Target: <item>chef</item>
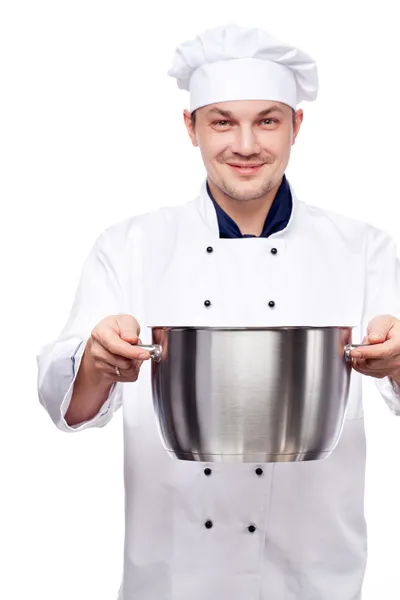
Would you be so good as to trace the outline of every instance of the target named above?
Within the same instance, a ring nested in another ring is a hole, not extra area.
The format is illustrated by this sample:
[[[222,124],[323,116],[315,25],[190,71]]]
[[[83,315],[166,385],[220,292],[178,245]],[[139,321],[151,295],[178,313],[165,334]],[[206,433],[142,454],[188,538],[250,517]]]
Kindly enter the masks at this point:
[[[304,52],[277,39],[264,30],[230,25],[210,29],[177,47],[169,74],[177,80],[178,87],[190,92],[190,110],[184,110],[184,119],[191,143],[200,149],[207,175],[196,197],[177,207],[165,207],[116,223],[99,235],[83,267],[80,282],[67,324],[57,340],[40,350],[38,385],[40,401],[57,427],[68,433],[106,425],[121,406],[123,414],[126,506],[126,531],[120,600],[360,600],[367,557],[364,506],[365,440],[361,386],[362,375],[373,377],[381,396],[395,415],[400,414],[400,272],[395,243],[388,234],[371,225],[304,202],[284,174],[304,116],[297,104],[316,99],[318,84],[316,62]],[[346,419],[338,445],[327,459],[295,463],[235,464],[190,462],[171,459],[161,445],[152,405],[149,354],[135,344],[151,344],[151,325],[224,326],[353,325],[353,342],[369,344],[353,352],[353,367]]]

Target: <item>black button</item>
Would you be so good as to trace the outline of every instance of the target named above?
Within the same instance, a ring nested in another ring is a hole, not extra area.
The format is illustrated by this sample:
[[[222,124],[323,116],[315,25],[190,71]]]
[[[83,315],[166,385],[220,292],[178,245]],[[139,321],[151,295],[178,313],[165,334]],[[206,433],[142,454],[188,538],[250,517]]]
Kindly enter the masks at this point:
[[[208,529],[212,528],[213,524],[212,521],[208,520],[210,521],[206,521],[205,526]]]
[[[254,525],[250,525],[248,528],[248,530],[250,533],[254,533],[256,531],[256,527]]]
[[[275,253],[276,255],[278,251],[275,247],[271,249],[271,253],[275,255]]]
[[[257,468],[255,471],[258,476],[261,476],[263,473],[263,469],[261,468]]]
[[[204,303],[205,306],[208,307],[211,305],[211,301],[209,300],[205,300]]]
[[[207,251],[208,253],[212,253],[213,251],[213,249],[210,245],[208,248],[207,246]]]
[[[204,474],[207,476],[211,475],[212,472],[210,468],[205,468],[204,470]]]
[[[270,302],[269,300],[268,306],[272,308],[275,306],[275,302],[271,300]]]

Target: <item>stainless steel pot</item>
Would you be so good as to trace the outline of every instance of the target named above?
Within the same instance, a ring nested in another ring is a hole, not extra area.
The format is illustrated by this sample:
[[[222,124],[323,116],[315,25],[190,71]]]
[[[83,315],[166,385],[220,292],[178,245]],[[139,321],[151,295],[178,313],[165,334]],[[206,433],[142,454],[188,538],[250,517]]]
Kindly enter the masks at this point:
[[[177,459],[194,461],[253,462],[284,462],[313,460],[327,458],[338,443],[342,431],[347,403],[351,371],[351,358],[348,352],[362,344],[351,344],[352,327],[274,327],[258,328],[152,327],[152,345],[139,345],[152,355],[152,390],[155,413],[162,442],[168,453]]]

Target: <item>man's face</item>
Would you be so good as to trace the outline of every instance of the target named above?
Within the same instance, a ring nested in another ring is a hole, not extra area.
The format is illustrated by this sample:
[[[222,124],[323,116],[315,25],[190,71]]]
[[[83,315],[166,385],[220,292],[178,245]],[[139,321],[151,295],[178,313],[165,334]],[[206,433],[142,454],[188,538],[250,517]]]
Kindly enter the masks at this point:
[[[289,160],[291,148],[297,135],[303,116],[302,110],[297,111],[295,124],[293,128],[293,111],[288,105],[278,102],[247,100],[218,103],[199,108],[196,112],[196,123],[193,131],[189,111],[184,112],[185,123],[194,146],[199,146],[208,177],[220,190],[230,197],[239,200],[246,201],[263,197],[277,185],[285,172]]]

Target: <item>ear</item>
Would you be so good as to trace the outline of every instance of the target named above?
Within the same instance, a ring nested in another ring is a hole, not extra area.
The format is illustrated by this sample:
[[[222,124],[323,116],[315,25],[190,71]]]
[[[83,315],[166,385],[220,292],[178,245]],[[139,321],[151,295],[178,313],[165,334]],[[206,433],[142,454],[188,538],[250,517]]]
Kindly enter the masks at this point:
[[[197,147],[198,146],[196,134],[193,128],[191,118],[191,114],[186,108],[183,113],[184,122],[189,136],[191,140],[193,146]]]
[[[292,145],[294,145],[296,139],[300,129],[300,127],[303,121],[304,115],[304,113],[302,109],[300,109],[296,111],[295,116],[295,120],[293,130]]]

